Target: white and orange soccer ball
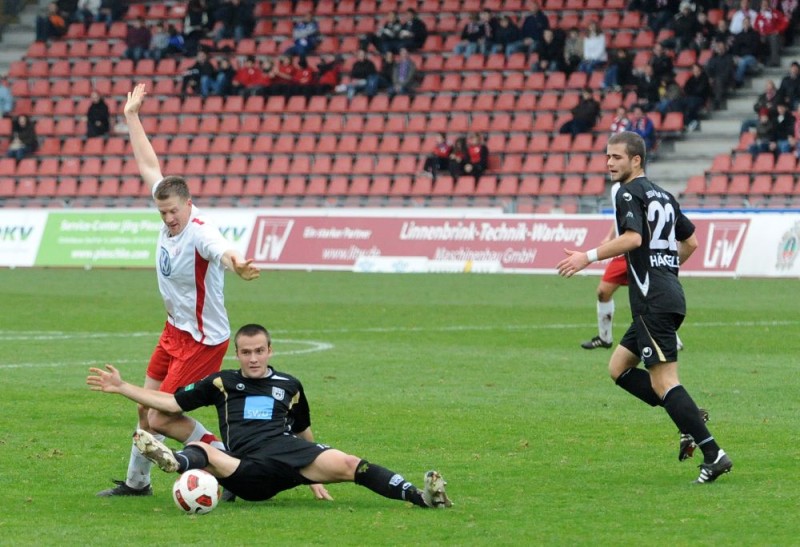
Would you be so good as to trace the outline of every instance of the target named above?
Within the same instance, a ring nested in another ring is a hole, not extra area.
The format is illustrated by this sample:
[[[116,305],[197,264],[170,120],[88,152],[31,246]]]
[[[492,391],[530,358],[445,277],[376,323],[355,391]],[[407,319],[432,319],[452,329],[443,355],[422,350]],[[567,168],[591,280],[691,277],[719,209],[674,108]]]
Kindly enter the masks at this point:
[[[208,472],[198,469],[193,469],[185,472],[176,480],[173,486],[173,498],[176,504],[182,511],[192,514],[204,514],[213,510],[217,505],[220,498],[221,489],[216,478]]]

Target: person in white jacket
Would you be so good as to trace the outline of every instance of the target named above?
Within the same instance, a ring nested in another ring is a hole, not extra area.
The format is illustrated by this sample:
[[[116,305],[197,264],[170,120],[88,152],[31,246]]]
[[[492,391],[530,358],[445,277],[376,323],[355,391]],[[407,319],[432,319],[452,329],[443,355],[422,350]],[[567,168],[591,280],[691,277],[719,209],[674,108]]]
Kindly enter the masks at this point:
[[[606,37],[600,30],[596,22],[591,22],[587,30],[587,34],[584,38],[583,43],[583,59],[577,69],[589,75],[597,68],[603,65],[607,62]]]

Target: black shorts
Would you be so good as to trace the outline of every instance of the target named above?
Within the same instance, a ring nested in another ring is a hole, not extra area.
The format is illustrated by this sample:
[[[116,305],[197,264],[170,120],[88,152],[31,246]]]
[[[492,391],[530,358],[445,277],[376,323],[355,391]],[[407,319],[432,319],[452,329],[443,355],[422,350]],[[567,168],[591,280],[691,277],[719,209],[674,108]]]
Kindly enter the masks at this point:
[[[253,501],[266,500],[285,490],[311,482],[300,474],[299,470],[311,464],[321,453],[330,448],[326,445],[310,442],[293,435],[285,435],[272,440],[259,450],[242,456],[230,454],[241,459],[240,465],[232,475],[218,480],[221,485],[244,500]]]
[[[639,356],[646,367],[660,363],[677,362],[678,358],[677,339],[676,333],[685,318],[682,314],[653,314],[635,317],[631,325],[621,340],[620,345]]]

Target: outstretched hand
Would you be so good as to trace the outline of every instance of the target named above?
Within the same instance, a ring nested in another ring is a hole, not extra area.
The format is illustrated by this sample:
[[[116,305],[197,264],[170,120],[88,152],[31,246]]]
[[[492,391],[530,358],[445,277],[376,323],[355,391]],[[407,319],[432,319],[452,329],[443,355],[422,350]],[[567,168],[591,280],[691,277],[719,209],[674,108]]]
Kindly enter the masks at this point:
[[[567,249],[563,249],[568,256],[558,263],[557,267],[559,275],[563,277],[570,277],[582,270],[590,263],[588,258],[585,252]]]
[[[131,115],[138,114],[143,102],[144,98],[147,94],[145,90],[145,84],[137,84],[132,91],[127,93],[127,101],[124,108],[124,115]]]
[[[92,366],[89,370],[93,375],[88,376],[86,382],[92,391],[100,391],[108,393],[118,393],[123,383],[120,373],[114,366],[106,363],[104,370]]]
[[[235,257],[231,257],[232,268],[238,276],[247,281],[255,279],[260,276],[260,271],[258,267],[252,265],[253,259],[246,260],[243,262],[239,262]]]
[[[332,496],[328,492],[324,485],[314,483],[316,484],[310,484],[309,486],[316,499],[320,500],[333,501]]]

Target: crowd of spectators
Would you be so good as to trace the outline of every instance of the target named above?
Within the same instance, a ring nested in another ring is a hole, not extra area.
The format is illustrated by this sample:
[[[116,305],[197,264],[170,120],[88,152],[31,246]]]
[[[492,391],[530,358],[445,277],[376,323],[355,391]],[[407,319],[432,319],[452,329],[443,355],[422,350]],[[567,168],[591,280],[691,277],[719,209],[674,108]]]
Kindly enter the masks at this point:
[[[670,36],[656,43],[642,62],[625,48],[608,49],[609,39],[596,21],[589,21],[587,28],[552,28],[538,1],[530,2],[528,11],[519,14],[493,13],[487,9],[471,14],[461,30],[453,54],[466,56],[500,54],[507,56],[523,53],[532,72],[603,72],[602,89],[584,89],[570,120],[557,129],[562,133],[574,135],[595,130],[601,112],[596,93],[633,92],[636,98],[618,116],[613,126],[637,131],[654,147],[657,142],[649,112],[681,112],[688,130],[699,129],[705,110],[723,108],[732,90],[743,85],[748,77],[779,63],[782,46],[792,42],[799,15],[796,0],[773,2],[764,0],[756,7],[750,0],[632,0],[627,9],[641,12],[653,33],[668,29]],[[336,55],[316,53],[325,38],[312,12],[296,18],[282,54],[275,58],[234,59],[234,50],[216,46],[223,40],[239,41],[252,36],[256,23],[254,0],[188,0],[181,25],[129,18],[124,56],[135,63],[143,59],[194,58],[194,62],[181,77],[181,95],[218,96],[240,95],[285,96],[342,93],[351,99],[360,93],[372,98],[379,93],[413,94],[420,79],[419,69],[409,54],[423,47],[430,31],[414,8],[388,14],[372,34],[359,36],[359,49]],[[757,133],[752,152],[795,150],[796,131],[787,134],[800,90],[800,65],[794,64],[771,104],[754,108],[758,118],[743,121],[743,130]],[[125,18],[126,0],[60,0],[50,3],[36,22],[37,41],[49,41],[63,36],[70,24],[112,23]],[[111,125],[104,99],[93,93],[86,136],[106,135]],[[703,64],[695,63],[688,78],[677,81],[674,63],[677,56],[688,49],[698,55],[711,49],[711,55]],[[6,82],[0,85],[0,114],[8,114],[14,107]],[[723,15],[715,25],[709,22],[708,11],[722,7]],[[466,162],[460,172],[482,172],[478,162]],[[450,171],[450,156],[467,157],[455,142],[447,156]],[[355,55],[351,70],[344,72],[344,55]],[[471,137],[462,140],[466,151],[470,147]],[[373,61],[372,48],[381,56]]]
[[[445,133],[439,133],[431,151],[426,157],[424,162],[423,173],[435,179],[439,172],[446,171],[455,180],[462,176],[469,176],[474,177],[476,185],[482,175],[487,171],[489,163],[489,151],[482,135],[477,132],[472,132],[465,136],[457,137],[453,142],[449,141]]]

